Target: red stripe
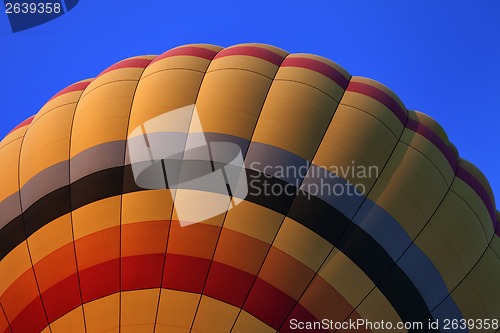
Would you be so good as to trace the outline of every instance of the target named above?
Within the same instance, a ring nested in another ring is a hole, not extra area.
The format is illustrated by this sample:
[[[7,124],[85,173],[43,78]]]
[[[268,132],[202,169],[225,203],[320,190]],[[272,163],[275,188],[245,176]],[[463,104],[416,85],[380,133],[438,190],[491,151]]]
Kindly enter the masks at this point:
[[[22,127],[26,126],[31,124],[35,116],[34,114],[33,116],[32,116],[28,118],[23,121],[10,131],[7,135]]]
[[[314,59],[298,57],[287,57],[283,62],[280,67],[296,67],[308,69],[319,73],[329,78],[335,82],[341,87],[345,90],[349,83],[349,80],[342,74],[334,68],[320,61]]]
[[[371,85],[359,82],[353,82],[351,81],[346,89],[347,91],[359,93],[370,97],[376,100],[384,105],[396,115],[402,124],[405,124],[407,119],[407,114],[405,110],[389,95],[385,92]]]
[[[152,60],[150,59],[138,58],[134,58],[136,59],[129,59],[121,61],[109,67],[99,74],[98,76],[100,76],[106,73],[110,72],[114,70],[126,68],[144,68],[148,66]]]
[[[406,126],[407,128],[416,132],[420,134],[426,138],[434,144],[442,153],[447,159],[454,172],[457,169],[458,163],[457,159],[450,148],[436,133],[426,126],[417,120],[410,118],[409,117]]]
[[[186,47],[181,47],[169,50],[157,57],[151,62],[151,64],[166,58],[177,56],[192,56],[209,60],[213,59],[217,53],[216,51],[209,49],[201,47],[191,46],[184,46]]]
[[[71,85],[65,88],[60,91],[49,100],[49,101],[55,98],[64,94],[77,91],[81,91],[85,90],[87,86],[92,82],[90,81],[85,81],[83,82],[79,82]]]
[[[284,57],[270,50],[255,46],[237,46],[221,50],[215,57],[214,60],[217,59],[228,56],[233,56],[237,55],[242,56],[250,56],[262,59],[271,63],[279,67],[283,61]]]
[[[250,292],[244,309],[273,328],[279,328],[296,303],[296,300],[277,288],[247,272],[214,261],[210,270],[210,277],[205,289],[206,294],[226,303],[241,307],[248,293]],[[211,260],[175,254],[168,254],[166,259],[165,276],[162,284],[163,288],[190,292],[201,293],[206,279]],[[123,291],[147,289],[159,287],[159,278],[161,274],[160,264],[163,260],[163,254],[150,254],[138,256],[122,258],[122,287]],[[80,281],[83,303],[87,303],[102,297],[114,294],[120,291],[119,272],[119,258],[80,271]],[[53,286],[42,295],[48,316],[51,322],[74,309],[81,304],[78,288],[77,274],[74,274]],[[25,332],[39,332],[47,325],[40,300],[38,298],[26,307],[13,321],[14,331]],[[303,318],[315,318],[305,309],[300,311]],[[253,289],[249,290],[254,280]]]

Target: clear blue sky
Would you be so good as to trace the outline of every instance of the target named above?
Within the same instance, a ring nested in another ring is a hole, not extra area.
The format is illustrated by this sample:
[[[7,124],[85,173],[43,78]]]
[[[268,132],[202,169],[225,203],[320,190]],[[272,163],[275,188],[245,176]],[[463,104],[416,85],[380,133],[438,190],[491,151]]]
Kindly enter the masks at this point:
[[[210,43],[225,46],[246,42],[259,42],[272,44],[292,52],[315,53],[332,59],[353,74],[372,78],[385,84],[397,93],[408,108],[423,111],[441,123],[462,156],[480,167],[490,181],[500,205],[499,139],[500,119],[500,0],[452,1],[437,0],[261,1],[82,0],[72,11],[52,21],[24,32],[12,34],[4,9],[0,14],[0,59],[3,78],[0,91],[0,138],[27,117],[35,113],[52,95],[73,82],[96,75],[106,67],[126,57],[144,54],[159,54],[170,48],[187,43]]]

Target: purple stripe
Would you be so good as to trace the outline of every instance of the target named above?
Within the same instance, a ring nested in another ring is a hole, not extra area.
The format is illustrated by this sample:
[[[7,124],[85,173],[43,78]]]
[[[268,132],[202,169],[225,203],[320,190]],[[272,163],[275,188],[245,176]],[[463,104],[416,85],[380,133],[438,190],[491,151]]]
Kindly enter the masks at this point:
[[[407,112],[401,107],[399,103],[395,101],[392,97],[385,92],[371,85],[359,82],[353,82],[351,81],[347,87],[346,91],[355,92],[368,96],[376,100],[384,105],[396,115],[402,124],[405,124],[407,119]]]
[[[215,57],[214,60],[220,58],[227,56],[239,55],[240,56],[250,56],[262,59],[271,63],[279,67],[283,61],[284,57],[274,52],[267,49],[255,46],[237,46],[221,50]]]
[[[450,165],[455,172],[458,166],[458,162],[457,158],[453,153],[449,146],[445,144],[445,143],[436,133],[426,126],[417,120],[409,118],[406,127],[420,134],[426,138],[434,144],[442,153],[447,159]]]
[[[341,87],[345,90],[349,83],[349,79],[342,74],[334,68],[320,61],[314,59],[299,57],[287,57],[283,62],[280,67],[296,67],[303,68],[315,71],[329,78],[335,82]]]
[[[497,224],[496,217],[496,211],[493,203],[487,192],[481,183],[468,171],[464,167],[459,166],[457,172],[457,177],[464,181],[467,184],[475,191],[482,200],[490,214],[497,236],[500,236],[500,229]]]

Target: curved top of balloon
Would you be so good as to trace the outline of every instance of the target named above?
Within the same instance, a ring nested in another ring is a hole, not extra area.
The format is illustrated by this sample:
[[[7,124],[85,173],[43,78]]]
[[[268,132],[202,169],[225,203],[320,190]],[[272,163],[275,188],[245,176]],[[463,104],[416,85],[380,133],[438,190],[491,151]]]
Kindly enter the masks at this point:
[[[18,125],[0,143],[0,332],[39,332],[50,326],[53,332],[82,304],[86,324],[104,329],[107,324],[95,323],[99,313],[90,305],[121,292],[122,311],[133,290],[166,289],[210,296],[192,309],[197,315],[189,320],[186,314],[168,315],[161,296],[143,295],[155,299],[153,310],[141,309],[125,326],[139,325],[151,313],[154,323],[204,330],[226,331],[220,327],[251,328],[261,331],[288,331],[285,324],[289,318],[364,318],[411,322],[425,319],[497,317],[500,310],[498,277],[500,250],[500,218],[488,180],[474,165],[462,159],[440,125],[422,112],[408,110],[392,91],[376,81],[352,75],[332,61],[312,54],[290,54],[276,47],[260,44],[245,44],[222,48],[214,45],[196,44],[177,47],[157,56],[130,57],[111,66],[95,77],[68,86],[52,97],[37,114]],[[207,157],[214,174],[224,178],[224,185],[206,190],[204,182],[193,181],[206,175],[176,173],[188,154]],[[218,309],[230,319],[214,329],[209,309]],[[167,298],[192,305],[189,294],[169,293]],[[158,147],[157,142],[182,142],[182,149]],[[163,164],[150,163],[156,154],[174,156]],[[118,279],[96,286],[96,282],[116,275]],[[241,169],[248,181],[241,188]],[[172,221],[166,232],[160,221]],[[73,263],[66,269],[57,269],[64,262]],[[103,245],[103,252],[94,250],[95,243]],[[230,201],[218,200],[229,192]],[[251,251],[238,258],[237,251]],[[154,240],[168,233],[168,239]]]

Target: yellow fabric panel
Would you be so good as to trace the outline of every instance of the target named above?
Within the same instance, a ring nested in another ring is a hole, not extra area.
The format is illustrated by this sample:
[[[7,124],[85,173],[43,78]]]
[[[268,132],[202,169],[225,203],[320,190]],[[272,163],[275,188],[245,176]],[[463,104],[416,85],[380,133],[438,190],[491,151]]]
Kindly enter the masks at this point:
[[[94,79],[85,90],[82,96],[82,98],[90,92],[98,87],[112,82],[119,81],[133,81],[138,80],[145,68],[137,67],[123,67],[108,71],[104,73],[99,74],[99,76]],[[110,66],[118,65],[122,62],[129,60],[139,59],[146,59],[153,60],[157,55],[145,55],[143,56],[138,56],[125,59],[121,61]]]
[[[225,69],[207,73],[203,81],[198,98],[196,102],[196,106],[202,127],[205,132],[223,133],[250,140],[252,134],[269,89],[271,85],[271,79],[255,73],[236,69]]]
[[[158,72],[174,69],[188,69],[192,71],[205,72],[207,69],[210,62],[209,60],[204,58],[193,56],[185,55],[180,56],[172,56],[164,58],[149,64],[144,71],[143,78]]]
[[[339,176],[347,180],[353,184],[360,184],[364,185],[366,189],[370,189],[385,165],[397,142],[397,138],[393,134],[382,122],[367,113],[352,107],[343,105],[339,105],[334,117],[323,138],[313,161],[315,165],[321,166],[333,172],[345,170],[345,175],[340,174]],[[357,177],[357,170],[363,170],[366,169],[369,176],[365,177]],[[357,166],[363,166],[363,169],[358,169]],[[352,170],[356,171],[353,178]]]
[[[243,201],[234,208],[228,211],[224,225],[224,227],[241,233],[270,244],[274,238],[283,220],[284,216],[272,210],[248,201]]]
[[[367,197],[394,217],[405,230],[412,240],[427,222],[438,207],[448,188],[446,182],[433,164],[424,156],[413,148],[403,143],[399,143],[386,166]]]
[[[70,104],[55,109],[45,114],[45,116],[32,123],[30,128],[25,137],[23,142],[20,160],[20,180],[21,188],[30,179],[41,171],[57,163],[67,160],[69,156],[70,133],[76,104]]]
[[[493,226],[492,222],[491,217],[484,203],[477,193],[466,183],[462,180],[460,178],[456,177],[452,185],[451,190],[464,200],[464,201],[473,211],[475,215],[479,221],[482,227],[487,238],[489,239],[493,236],[494,232]]]
[[[488,244],[489,240],[486,236],[482,227],[477,217],[474,212],[462,198],[451,190],[447,195],[431,220],[429,224],[437,229],[441,234],[449,236],[453,240],[452,244],[459,251],[461,260],[471,263],[475,261],[481,255]]]
[[[232,326],[239,312],[239,308],[207,296],[202,296],[198,310],[193,325],[193,331],[197,331],[207,333],[215,333],[230,332]]]
[[[382,320],[393,323],[395,327],[397,323],[402,321],[398,314],[386,298],[378,288],[375,288],[362,302],[356,309],[356,310],[360,317],[372,322],[379,322]],[[398,330],[398,332],[408,332],[405,330]]]
[[[329,95],[338,102],[339,102],[344,92],[343,88],[339,86],[336,82],[324,75],[316,71],[300,67],[284,66],[279,69],[274,80],[284,80],[301,82],[316,88]],[[350,74],[337,64],[325,58],[310,54],[290,54],[286,59],[301,58],[310,59],[321,62],[335,69],[347,79],[350,79]]]
[[[493,237],[492,241],[491,239],[490,247],[494,252],[497,256],[498,257],[500,258],[500,237],[496,236],[497,237]]]
[[[83,312],[83,308],[81,306],[77,308],[64,315],[50,324],[51,330],[52,333],[81,333],[85,332],[85,328]]]
[[[141,78],[137,86],[130,116],[129,135],[136,128],[145,122],[153,118],[164,114],[169,111],[175,110],[195,103],[199,88],[204,74],[193,70],[175,69],[171,69],[152,74],[146,77]],[[163,132],[170,129],[164,128]],[[176,130],[173,126],[171,130]]]
[[[430,141],[421,135],[409,129],[405,129],[403,133],[400,141],[412,147],[421,153],[432,162],[433,165],[438,169],[440,173],[443,177],[448,185],[451,185],[455,175],[455,172],[450,165],[448,160],[438,148]]]
[[[360,268],[341,252],[337,249],[334,249],[318,272],[318,274],[333,287],[354,307],[358,305],[374,286],[373,282],[369,278]],[[353,288],[353,281],[356,281],[356,286]]]
[[[29,253],[26,242],[22,242],[17,246],[5,257],[0,261],[0,296],[25,272],[32,267],[30,259]]]
[[[12,142],[13,142],[23,137],[29,127],[29,125],[25,125],[25,126],[19,128],[7,134],[0,142],[0,150]]]
[[[468,253],[470,238],[463,234],[464,230],[457,226],[452,230],[448,230],[448,234],[443,234],[432,225],[427,225],[422,231],[415,241],[415,243],[427,256],[439,272],[448,289],[451,290],[460,282],[471,267],[471,260],[477,259],[474,253]],[[460,239],[465,239],[466,243],[459,243]]]
[[[232,332],[237,333],[253,333],[257,332],[262,333],[273,333],[277,331],[274,329],[242,309],[237,320],[232,331]]]
[[[72,227],[71,223],[70,214],[66,214],[52,221],[41,228],[28,238],[28,243],[32,260],[34,265],[51,253],[67,244],[71,243],[73,239]]]
[[[404,126],[396,115],[383,104],[372,98],[360,93],[350,91],[346,91],[343,96],[340,104],[354,107],[363,111],[375,117],[387,126],[395,136],[399,137],[404,127]],[[389,93],[390,91],[382,85],[372,80],[359,77],[353,76],[350,82],[359,82],[368,84]],[[395,97],[394,93],[390,93],[391,96]],[[400,100],[396,97],[396,101]]]
[[[215,226],[222,226],[226,213],[230,206],[228,195],[223,195],[213,192],[193,190],[181,189],[177,189],[175,194],[174,203],[174,209],[172,217],[172,220],[176,221],[180,221],[184,224],[198,223]],[[193,202],[196,202],[196,209],[193,209]],[[218,213],[217,215],[211,216],[210,212]]]
[[[41,333],[51,333],[51,331],[48,325]]]
[[[466,273],[473,267],[488,245],[488,241],[480,224],[470,207],[459,197],[454,193],[450,191],[447,195],[438,209],[420,235],[415,241],[419,248],[424,251],[439,271],[449,290],[453,289],[461,280]]]
[[[122,195],[122,223],[125,224],[130,223],[163,220],[170,220],[172,209],[172,198],[170,190],[151,190],[147,191],[142,191],[129,193]]]
[[[46,102],[46,104],[39,110],[34,119],[34,121],[41,117],[46,113],[58,107],[69,104],[78,102],[83,92],[82,90],[77,90],[79,91],[74,91],[68,92],[53,98]],[[79,83],[90,82],[94,79],[85,79],[87,80],[82,80],[75,83],[75,84]]]
[[[252,141],[260,142],[284,149],[297,155],[310,162],[318,146],[337,107],[337,103],[331,97],[316,89],[301,83],[286,81],[274,81],[271,87],[257,124]]]
[[[470,308],[473,305],[479,309],[472,311],[478,311],[475,315],[467,317],[464,313],[464,317],[469,318],[498,318],[500,311],[500,278],[500,260],[492,250],[488,248],[479,262],[470,273],[467,278],[473,287],[472,288],[476,292],[479,303],[471,303]],[[462,306],[469,307],[461,302],[458,307],[462,310]],[[480,310],[481,306],[484,310]]]
[[[104,332],[109,333],[118,333],[119,329],[120,293],[115,293],[115,294],[104,297],[85,304],[83,305],[85,318],[86,330],[87,333],[100,333]]]
[[[161,294],[159,306],[155,332],[168,333],[172,332],[179,333],[188,333],[194,318],[199,301],[200,295],[191,293],[165,289],[161,289]]]
[[[279,231],[273,244],[273,246],[281,250],[294,258],[314,271],[317,271],[320,267],[325,259],[333,248],[333,245],[306,227],[287,217],[284,221]]]
[[[235,68],[259,73],[273,79],[276,72],[279,67],[272,63],[257,57],[244,55],[229,55],[213,60],[211,63],[207,72],[230,68]],[[278,48],[269,45],[257,44],[243,44],[239,45],[235,45],[225,49],[227,50],[241,46],[255,46],[262,49],[267,49],[283,57],[287,56],[287,52]]]
[[[103,230],[120,225],[120,219],[121,197],[119,196],[112,197],[93,202],[90,204],[86,205],[71,212],[72,216],[74,231],[74,236],[75,240],[94,233]]]
[[[18,163],[19,153],[22,141],[22,139],[18,139],[15,141],[13,141],[4,147],[0,148],[0,159],[3,163],[0,163],[0,184],[2,184],[0,187],[0,201],[2,201],[19,190],[18,175]]]
[[[137,82],[135,81],[120,81],[103,85],[89,92],[81,98],[76,110],[72,132],[71,147],[71,157],[75,156],[79,153],[91,147],[102,143],[126,139],[127,128],[130,110]]]
[[[149,333],[153,330],[158,302],[159,293],[160,289],[148,289],[146,290],[138,290],[123,292],[121,294],[121,333]]]
[[[500,273],[499,259],[489,248],[477,265],[469,274],[465,280],[453,291],[452,296],[465,319],[497,319],[500,312],[500,303],[497,301],[500,297],[500,286],[498,277]],[[471,330],[471,332],[485,332],[485,330]]]

